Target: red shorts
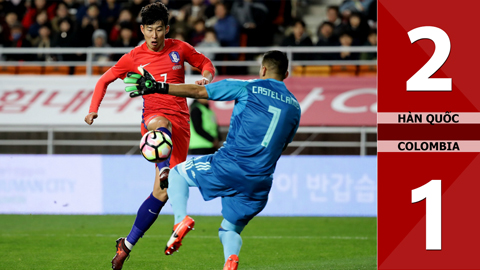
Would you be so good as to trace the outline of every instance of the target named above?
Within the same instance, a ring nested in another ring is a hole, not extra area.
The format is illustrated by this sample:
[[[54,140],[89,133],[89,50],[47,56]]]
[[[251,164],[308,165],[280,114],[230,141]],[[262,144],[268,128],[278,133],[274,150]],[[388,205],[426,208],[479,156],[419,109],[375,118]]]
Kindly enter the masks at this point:
[[[173,149],[172,154],[170,158],[170,168],[172,168],[178,164],[185,161],[187,157],[189,145],[190,137],[190,126],[189,122],[184,119],[175,116],[162,114],[163,113],[150,113],[152,114],[143,115],[143,120],[141,126],[141,130],[142,136],[148,132],[147,126],[150,121],[154,118],[160,116],[167,118],[172,124],[172,137]]]

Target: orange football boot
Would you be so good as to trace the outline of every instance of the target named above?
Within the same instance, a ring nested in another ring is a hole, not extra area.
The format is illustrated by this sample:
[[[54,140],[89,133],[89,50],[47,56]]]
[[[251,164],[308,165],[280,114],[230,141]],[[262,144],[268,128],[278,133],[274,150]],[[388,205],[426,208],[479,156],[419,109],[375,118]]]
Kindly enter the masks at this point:
[[[172,252],[178,251],[179,247],[183,244],[181,242],[183,238],[189,231],[195,229],[193,228],[195,223],[193,219],[187,215],[180,223],[176,224],[173,228],[173,232],[168,242],[167,243],[165,250],[165,255],[170,255],[174,253]]]
[[[223,270],[237,270],[238,266],[239,260],[238,256],[234,254],[233,254],[231,255],[230,255],[225,264]]]
[[[126,259],[128,259],[130,255],[129,256],[130,251],[125,245],[125,238],[118,238],[116,241],[116,254],[113,258],[111,262],[112,264],[112,269],[117,270],[121,270]]]

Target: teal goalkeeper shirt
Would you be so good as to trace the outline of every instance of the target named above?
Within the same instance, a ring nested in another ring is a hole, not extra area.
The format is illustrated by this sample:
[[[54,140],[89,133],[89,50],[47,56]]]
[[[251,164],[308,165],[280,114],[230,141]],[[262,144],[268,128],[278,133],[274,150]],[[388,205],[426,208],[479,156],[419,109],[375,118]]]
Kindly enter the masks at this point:
[[[229,132],[224,146],[217,151],[211,164],[214,175],[227,185],[251,198],[264,199],[268,197],[268,193],[271,187],[276,163],[280,157],[284,146],[292,141],[299,125],[301,112],[299,104],[294,95],[288,90],[283,82],[272,79],[242,80],[228,79],[206,85],[209,99],[221,101],[235,100],[235,104],[231,118]]]

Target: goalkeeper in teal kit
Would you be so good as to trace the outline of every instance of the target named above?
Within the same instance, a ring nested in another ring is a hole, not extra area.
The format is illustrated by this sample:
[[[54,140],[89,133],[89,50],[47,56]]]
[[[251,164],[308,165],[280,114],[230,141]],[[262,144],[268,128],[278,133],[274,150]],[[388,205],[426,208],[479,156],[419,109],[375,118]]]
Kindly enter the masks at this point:
[[[283,81],[288,75],[288,60],[284,53],[277,51],[268,51],[264,56],[259,74],[261,79],[247,81],[228,79],[202,86],[198,85],[171,85],[155,81],[146,70],[139,68],[143,76],[136,74],[128,74],[125,83],[134,83],[135,85],[126,87],[132,97],[146,94],[159,93],[183,97],[202,98],[225,101],[236,100],[231,119],[229,132],[225,144],[214,154],[194,158],[179,164],[172,169],[169,176],[168,194],[175,217],[174,231],[165,249],[165,254],[170,255],[180,247],[182,239],[194,226],[194,220],[187,215],[187,202],[189,195],[189,187],[198,187],[205,201],[221,196],[223,221],[219,230],[219,236],[224,248],[225,262],[224,269],[238,269],[238,257],[242,243],[241,232],[251,219],[264,209],[272,183],[276,163],[282,152],[292,140],[298,128],[301,114],[299,103],[291,92],[286,87]]]

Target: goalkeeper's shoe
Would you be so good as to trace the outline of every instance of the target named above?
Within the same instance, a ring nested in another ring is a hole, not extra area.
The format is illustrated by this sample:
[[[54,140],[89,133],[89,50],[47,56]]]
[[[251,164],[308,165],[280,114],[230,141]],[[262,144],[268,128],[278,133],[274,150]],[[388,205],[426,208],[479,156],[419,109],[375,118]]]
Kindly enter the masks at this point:
[[[129,256],[130,251],[125,245],[125,238],[118,238],[116,241],[116,254],[113,258],[111,262],[112,264],[112,269],[117,270],[121,270],[126,259],[128,259],[130,255]]]
[[[225,264],[223,270],[236,270],[238,267],[239,259],[237,255],[233,254],[231,255],[230,255]]]
[[[189,231],[194,229],[194,225],[195,223],[193,219],[187,215],[180,223],[176,224],[173,228],[173,232],[168,242],[167,243],[165,250],[165,255],[170,255],[174,253],[172,252],[178,251],[179,247],[183,244],[181,243],[183,238]]]
[[[170,170],[170,168],[168,167],[164,167],[160,169],[159,174],[160,186],[163,191],[164,188],[168,188],[168,178]]]

